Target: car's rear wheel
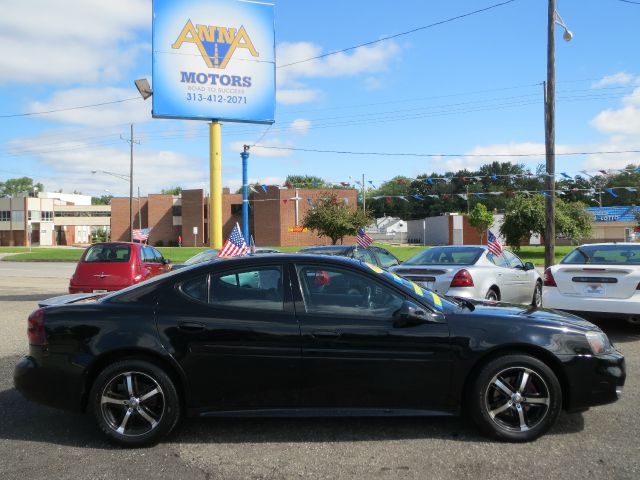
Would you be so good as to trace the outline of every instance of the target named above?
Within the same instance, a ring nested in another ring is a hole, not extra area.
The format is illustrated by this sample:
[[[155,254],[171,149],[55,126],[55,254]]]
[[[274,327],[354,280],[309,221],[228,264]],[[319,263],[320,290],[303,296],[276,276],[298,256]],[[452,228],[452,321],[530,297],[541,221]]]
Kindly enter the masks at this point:
[[[484,298],[490,301],[499,301],[499,297],[498,293],[494,288],[490,288]]]
[[[540,308],[542,307],[542,286],[541,282],[537,281],[535,286],[533,295],[532,304],[533,307]]]
[[[91,391],[91,398],[94,414],[100,427],[106,435],[119,444],[131,447],[137,447],[155,444],[175,427],[180,417],[180,407],[178,394],[171,378],[160,368],[146,361],[140,360],[124,360],[106,367],[96,378]]]
[[[509,354],[495,359],[485,365],[480,371],[469,393],[471,397],[467,405],[472,418],[483,432],[496,439],[510,441],[531,441],[542,435],[554,424],[561,409],[562,400],[561,387],[555,374],[546,364],[537,359],[527,355]]]

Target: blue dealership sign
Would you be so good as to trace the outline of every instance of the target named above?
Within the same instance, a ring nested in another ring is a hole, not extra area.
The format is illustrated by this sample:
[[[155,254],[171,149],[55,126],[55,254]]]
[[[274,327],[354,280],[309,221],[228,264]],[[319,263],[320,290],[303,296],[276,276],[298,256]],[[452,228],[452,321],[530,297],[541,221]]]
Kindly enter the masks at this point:
[[[258,123],[273,123],[275,114],[275,46],[273,4],[241,0],[153,0],[153,117],[230,121]]]

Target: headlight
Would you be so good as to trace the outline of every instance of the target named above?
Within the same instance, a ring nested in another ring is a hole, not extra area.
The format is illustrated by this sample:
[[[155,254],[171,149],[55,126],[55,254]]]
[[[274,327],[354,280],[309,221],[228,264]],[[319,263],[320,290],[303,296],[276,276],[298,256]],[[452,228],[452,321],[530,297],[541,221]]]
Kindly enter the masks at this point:
[[[586,333],[586,338],[590,346],[592,353],[596,355],[610,353],[613,349],[609,340],[607,336],[602,332],[598,332],[592,331]]]

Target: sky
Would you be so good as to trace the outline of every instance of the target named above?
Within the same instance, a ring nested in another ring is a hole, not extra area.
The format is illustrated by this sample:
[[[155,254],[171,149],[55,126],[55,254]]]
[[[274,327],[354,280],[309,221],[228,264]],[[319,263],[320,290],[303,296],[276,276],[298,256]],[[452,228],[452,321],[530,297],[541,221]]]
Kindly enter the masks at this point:
[[[497,159],[523,163],[534,171],[545,157],[494,157],[490,155],[544,153],[543,82],[546,78],[547,4],[544,0],[517,0],[484,12],[316,60],[276,69],[276,121],[272,126],[232,123],[222,124],[223,185],[235,189],[241,185],[241,146],[254,145],[250,150],[249,181],[280,185],[288,174],[313,174],[332,182],[365,180],[376,185],[397,175],[415,177],[420,174],[474,168]],[[176,186],[209,190],[208,129],[206,121],[153,119],[150,100],[141,100],[132,80],[151,77],[151,0],[3,0],[0,18],[0,181],[24,175],[44,184],[46,190],[102,195],[128,196],[128,182],[100,171],[128,175],[130,123],[134,126],[134,185],[145,195]],[[558,12],[574,36],[571,42],[562,41],[562,26],[556,33],[556,171],[572,173],[623,167],[630,163],[640,164],[640,153],[565,155],[561,153],[640,150],[640,3],[617,0],[558,0]],[[275,0],[276,67],[415,29],[495,4],[505,0]],[[47,114],[41,112],[120,100],[124,102]],[[354,154],[320,153],[303,150],[332,150]],[[389,155],[362,155],[370,151]],[[415,152],[421,156],[395,155]]]

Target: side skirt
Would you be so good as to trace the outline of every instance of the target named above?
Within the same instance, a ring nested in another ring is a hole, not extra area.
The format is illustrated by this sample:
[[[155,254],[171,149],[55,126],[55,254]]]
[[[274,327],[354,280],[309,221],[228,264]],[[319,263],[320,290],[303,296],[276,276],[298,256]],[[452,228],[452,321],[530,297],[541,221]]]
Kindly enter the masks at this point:
[[[233,410],[196,412],[189,412],[191,415],[203,417],[310,417],[382,417],[412,417],[435,416],[456,416],[456,413],[442,411],[415,409],[361,409],[357,408],[333,409],[298,408],[296,409]]]

